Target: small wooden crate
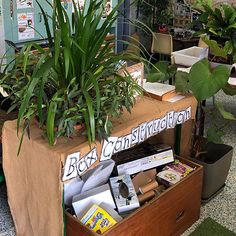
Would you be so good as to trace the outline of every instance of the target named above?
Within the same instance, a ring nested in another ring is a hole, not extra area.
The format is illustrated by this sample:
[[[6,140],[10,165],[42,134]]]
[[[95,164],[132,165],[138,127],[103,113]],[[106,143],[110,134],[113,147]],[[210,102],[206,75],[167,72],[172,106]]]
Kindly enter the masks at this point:
[[[131,214],[126,218],[101,235],[108,236],[157,236],[180,235],[198,219],[200,214],[200,207],[202,184],[203,168],[199,165],[190,161],[180,158],[178,159],[192,167],[196,167],[196,169],[186,177],[176,184],[165,191],[159,196],[155,198]],[[92,232],[90,229],[68,213],[66,213],[66,226],[67,236],[98,236],[99,234]]]

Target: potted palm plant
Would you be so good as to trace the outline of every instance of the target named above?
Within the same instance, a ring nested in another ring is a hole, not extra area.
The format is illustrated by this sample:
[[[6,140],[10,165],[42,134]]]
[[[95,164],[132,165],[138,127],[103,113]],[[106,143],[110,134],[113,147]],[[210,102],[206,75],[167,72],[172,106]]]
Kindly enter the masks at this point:
[[[116,117],[120,115],[123,109],[130,111],[135,102],[135,94],[139,94],[143,91],[131,77],[128,72],[121,76],[118,72],[119,64],[120,60],[125,60],[142,61],[143,59],[130,52],[123,52],[116,54],[111,46],[115,44],[115,39],[105,39],[112,29],[119,15],[117,11],[121,3],[114,7],[106,18],[103,17],[104,13],[103,1],[95,1],[89,0],[84,4],[88,7],[81,9],[73,0],[74,10],[73,19],[71,19],[61,4],[61,0],[54,0],[53,6],[49,3],[49,7],[53,7],[53,15],[49,18],[44,10],[38,0],[37,2],[41,9],[48,37],[49,46],[46,50],[35,43],[26,44],[15,56],[15,60],[6,67],[4,71],[5,75],[0,81],[1,86],[7,91],[12,101],[12,105],[10,110],[18,109],[17,132],[21,127],[23,131],[21,138],[21,144],[25,132],[29,132],[31,121],[36,118],[40,127],[44,128],[49,144],[53,145],[58,137],[63,136],[70,136],[75,134],[77,125],[81,125],[85,127],[84,133],[90,143],[95,141],[96,138],[101,139],[106,138],[110,133],[112,126],[112,117]],[[32,53],[32,49],[37,50],[37,53]],[[52,29],[48,26],[52,24]]]

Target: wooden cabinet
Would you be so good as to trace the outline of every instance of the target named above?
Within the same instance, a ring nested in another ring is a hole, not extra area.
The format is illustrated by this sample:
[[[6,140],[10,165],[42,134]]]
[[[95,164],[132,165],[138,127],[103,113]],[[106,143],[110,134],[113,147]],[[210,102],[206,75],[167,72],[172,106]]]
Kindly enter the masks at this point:
[[[107,236],[160,236],[179,235],[185,231],[189,227],[199,218],[200,210],[200,204],[202,185],[202,179],[203,171],[202,167],[194,163],[181,158],[182,161],[191,166],[196,168],[193,172],[176,184],[164,191],[159,197],[155,198],[134,212],[126,218],[111,228],[111,229],[102,235]],[[98,236],[98,235],[82,224],[74,217],[67,213],[66,214],[66,226],[67,236],[77,236],[81,235],[86,236]]]

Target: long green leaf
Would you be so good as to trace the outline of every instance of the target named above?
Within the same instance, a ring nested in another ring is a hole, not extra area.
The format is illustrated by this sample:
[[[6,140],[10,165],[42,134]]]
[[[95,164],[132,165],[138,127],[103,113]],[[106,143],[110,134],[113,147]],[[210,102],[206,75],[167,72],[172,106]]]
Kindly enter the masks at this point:
[[[91,135],[91,141],[94,142],[95,140],[95,120],[94,113],[93,102],[90,96],[86,90],[83,90],[83,93],[86,100],[88,110],[89,118],[90,129]]]
[[[27,90],[20,107],[19,109],[17,123],[17,135],[19,130],[19,129],[25,113],[29,105],[30,98],[34,95],[34,89],[37,84],[38,84],[39,80],[37,77],[33,77],[29,82],[29,84]]]
[[[54,145],[55,141],[55,130],[54,132],[55,124],[54,126],[55,122],[55,119],[57,107],[57,102],[53,100],[50,103],[47,115],[46,128],[48,141],[50,145]]]
[[[24,136],[29,124],[29,122],[27,126],[27,124],[24,124],[22,131],[21,138],[20,136],[20,141],[17,152],[17,156],[19,156],[23,141]]]
[[[32,44],[29,44],[24,53],[24,58],[23,67],[23,71],[24,75],[26,75],[26,71],[28,64],[29,56],[30,52],[32,49]]]
[[[54,60],[55,66],[57,66],[59,62],[58,62],[61,51],[61,29],[55,29],[54,45],[55,51],[54,49],[55,53]]]
[[[37,108],[38,106],[38,114],[39,120],[41,127],[43,124],[43,112],[42,108],[43,104],[43,97],[44,83],[44,79],[41,79],[39,86],[38,95]]]
[[[51,33],[49,24],[46,12],[44,10],[41,5],[38,1],[39,0],[36,0],[37,3],[40,8],[41,11],[43,15],[45,27],[46,30],[49,43],[49,47],[52,48],[53,48],[53,41]]]

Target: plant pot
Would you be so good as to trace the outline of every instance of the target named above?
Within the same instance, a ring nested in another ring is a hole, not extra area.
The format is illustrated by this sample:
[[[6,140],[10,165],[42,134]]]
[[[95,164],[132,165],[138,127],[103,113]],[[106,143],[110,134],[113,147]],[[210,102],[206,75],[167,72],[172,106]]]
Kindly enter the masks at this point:
[[[167,33],[168,31],[168,26],[165,24],[162,24],[158,25],[158,32],[163,33]]]
[[[224,144],[217,144],[209,142],[210,143],[207,143],[205,147],[206,153],[202,154],[201,153],[200,159],[193,158],[189,158],[195,161],[196,162],[204,167],[203,183],[202,196],[202,200],[203,202],[207,202],[210,200],[222,190],[225,184],[226,179],[230,168],[233,152],[233,148],[231,146]]]

